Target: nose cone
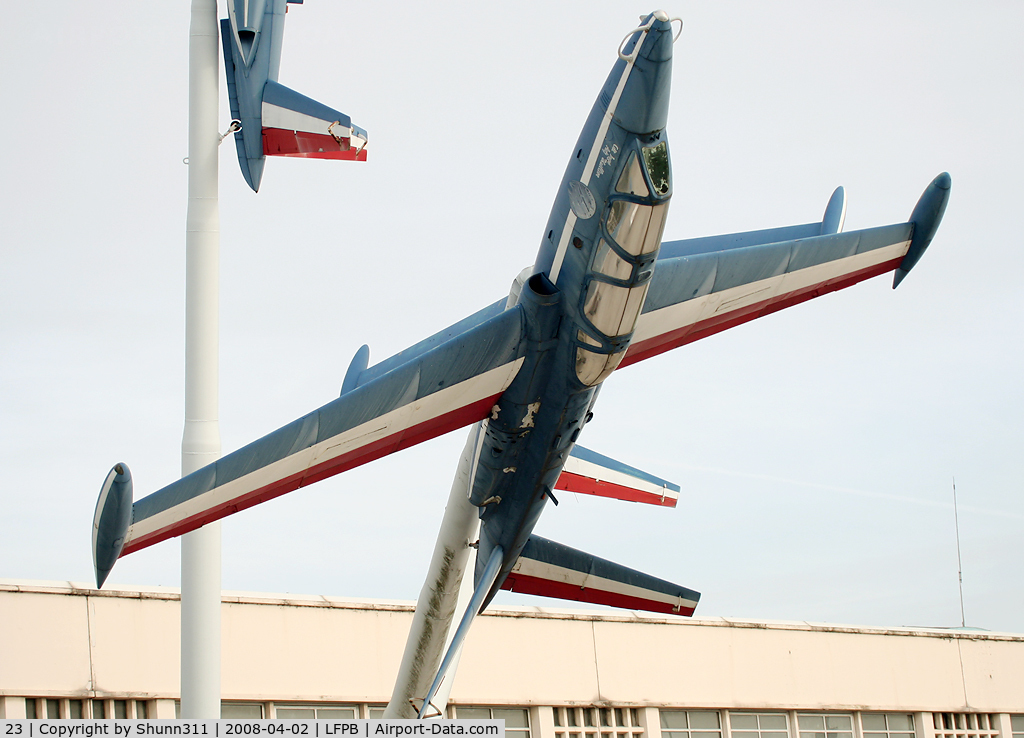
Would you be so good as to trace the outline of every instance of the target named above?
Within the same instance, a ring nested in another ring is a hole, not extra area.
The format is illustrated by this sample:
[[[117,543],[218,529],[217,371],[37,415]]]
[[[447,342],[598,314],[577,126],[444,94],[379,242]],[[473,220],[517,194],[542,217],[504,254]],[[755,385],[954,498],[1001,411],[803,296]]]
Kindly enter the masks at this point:
[[[646,34],[635,34],[626,44],[622,53],[628,56],[636,55],[634,66],[629,75],[614,116],[615,122],[623,128],[633,133],[644,134],[654,133],[666,128],[670,94],[673,39],[672,25],[663,12],[657,11],[645,20],[652,24]],[[638,35],[640,47],[637,52]]]

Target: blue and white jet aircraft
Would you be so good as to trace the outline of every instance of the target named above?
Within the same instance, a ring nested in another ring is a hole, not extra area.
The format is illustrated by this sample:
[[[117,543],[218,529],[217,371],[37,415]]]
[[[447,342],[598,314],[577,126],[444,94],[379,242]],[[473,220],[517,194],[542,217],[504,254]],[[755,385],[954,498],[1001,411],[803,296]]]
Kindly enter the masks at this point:
[[[221,33],[229,100],[238,159],[243,176],[254,192],[259,190],[266,155],[366,161],[367,132],[352,124],[349,116],[292,90],[278,83],[287,4],[301,4],[304,0],[227,0],[228,18],[221,21]]]
[[[472,599],[443,663],[430,662],[431,689],[415,694],[422,718],[461,644],[470,621],[503,589],[666,613],[692,615],[700,594],[531,534],[541,513],[560,489],[674,506],[679,487],[578,446],[577,442],[592,413],[600,387],[613,371],[742,323],[893,270],[895,288],[931,244],[951,191],[949,174],[940,174],[927,188],[907,222],[844,233],[845,197],[841,187],[830,197],[822,222],[661,243],[673,183],[666,132],[674,26],[664,11],[656,11],[629,34],[573,148],[534,262],[514,283],[511,294],[458,323],[371,367],[366,345],[357,352],[344,379],[341,396],[288,425],[133,503],[131,475],[126,464],[115,465],[103,484],[93,523],[94,560],[98,585],[102,585],[117,558],[338,473],[461,427],[477,423],[470,438],[465,493],[479,516],[479,541],[463,543],[477,548]]]

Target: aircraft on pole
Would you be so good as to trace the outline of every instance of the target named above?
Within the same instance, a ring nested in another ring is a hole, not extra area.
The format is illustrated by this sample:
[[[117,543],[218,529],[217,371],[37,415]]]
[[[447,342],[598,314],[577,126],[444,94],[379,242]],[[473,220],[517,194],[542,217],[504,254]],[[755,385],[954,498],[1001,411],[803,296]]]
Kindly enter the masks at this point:
[[[233,130],[240,167],[246,181],[255,192],[259,189],[266,156],[282,156],[366,161],[367,131],[352,124],[349,116],[281,85],[278,81],[283,40],[285,15],[288,4],[301,4],[304,0],[228,0],[228,18],[221,20],[221,34]]]
[[[501,589],[680,615],[692,615],[699,593],[537,536],[532,531],[545,507],[563,489],[673,507],[679,487],[580,446],[577,442],[592,414],[601,385],[614,371],[767,314],[894,270],[894,287],[901,283],[929,246],[944,213],[950,190],[950,176],[943,172],[929,184],[907,222],[843,233],[846,204],[843,188],[835,190],[820,222],[661,243],[673,186],[666,129],[675,28],[666,13],[655,10],[627,35],[570,156],[533,264],[515,279],[510,295],[372,367],[366,345],[356,353],[344,378],[340,397],[189,476],[133,503],[131,474],[124,463],[114,466],[102,487],[94,521],[94,561],[100,586],[117,558],[338,473],[461,427],[474,424],[448,505],[461,520],[444,522],[430,573],[442,589],[458,592],[462,564],[476,550],[471,601],[439,669],[440,646],[407,657],[426,667],[405,688],[423,718],[455,661],[471,623]],[[450,624],[455,605],[435,617]]]

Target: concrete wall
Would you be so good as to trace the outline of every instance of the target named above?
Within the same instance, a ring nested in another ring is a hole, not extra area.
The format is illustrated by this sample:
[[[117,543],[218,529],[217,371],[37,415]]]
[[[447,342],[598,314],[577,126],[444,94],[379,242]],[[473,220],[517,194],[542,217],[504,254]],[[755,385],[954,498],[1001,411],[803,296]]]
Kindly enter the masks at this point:
[[[699,708],[1024,713],[1024,636],[966,631],[855,628],[797,623],[734,622],[709,618],[661,618],[612,613],[522,608],[490,612],[479,618],[467,642],[452,694],[454,703],[497,705],[648,705]],[[154,700],[178,697],[179,605],[177,591],[162,589],[128,592],[98,591],[69,583],[52,584],[0,581],[0,696],[113,697]],[[412,603],[358,602],[329,598],[225,593],[223,609],[223,696],[225,700],[387,702],[412,618]]]

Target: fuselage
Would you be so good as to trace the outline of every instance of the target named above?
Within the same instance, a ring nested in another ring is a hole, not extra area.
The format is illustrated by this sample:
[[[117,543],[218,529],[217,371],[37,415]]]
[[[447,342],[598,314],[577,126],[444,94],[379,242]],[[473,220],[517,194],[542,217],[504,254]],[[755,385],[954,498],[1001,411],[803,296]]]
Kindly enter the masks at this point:
[[[503,565],[484,603],[485,607],[515,564],[548,499],[571,449],[589,418],[599,387],[620,362],[627,349],[652,276],[671,191],[669,155],[665,134],[671,74],[672,28],[664,12],[650,14],[625,43],[579,137],[552,208],[531,277],[524,283],[517,303],[523,314],[529,344],[521,371],[492,410],[481,438],[472,475],[471,502],[480,507],[481,529],[477,559],[476,582],[495,547],[502,547]]]

